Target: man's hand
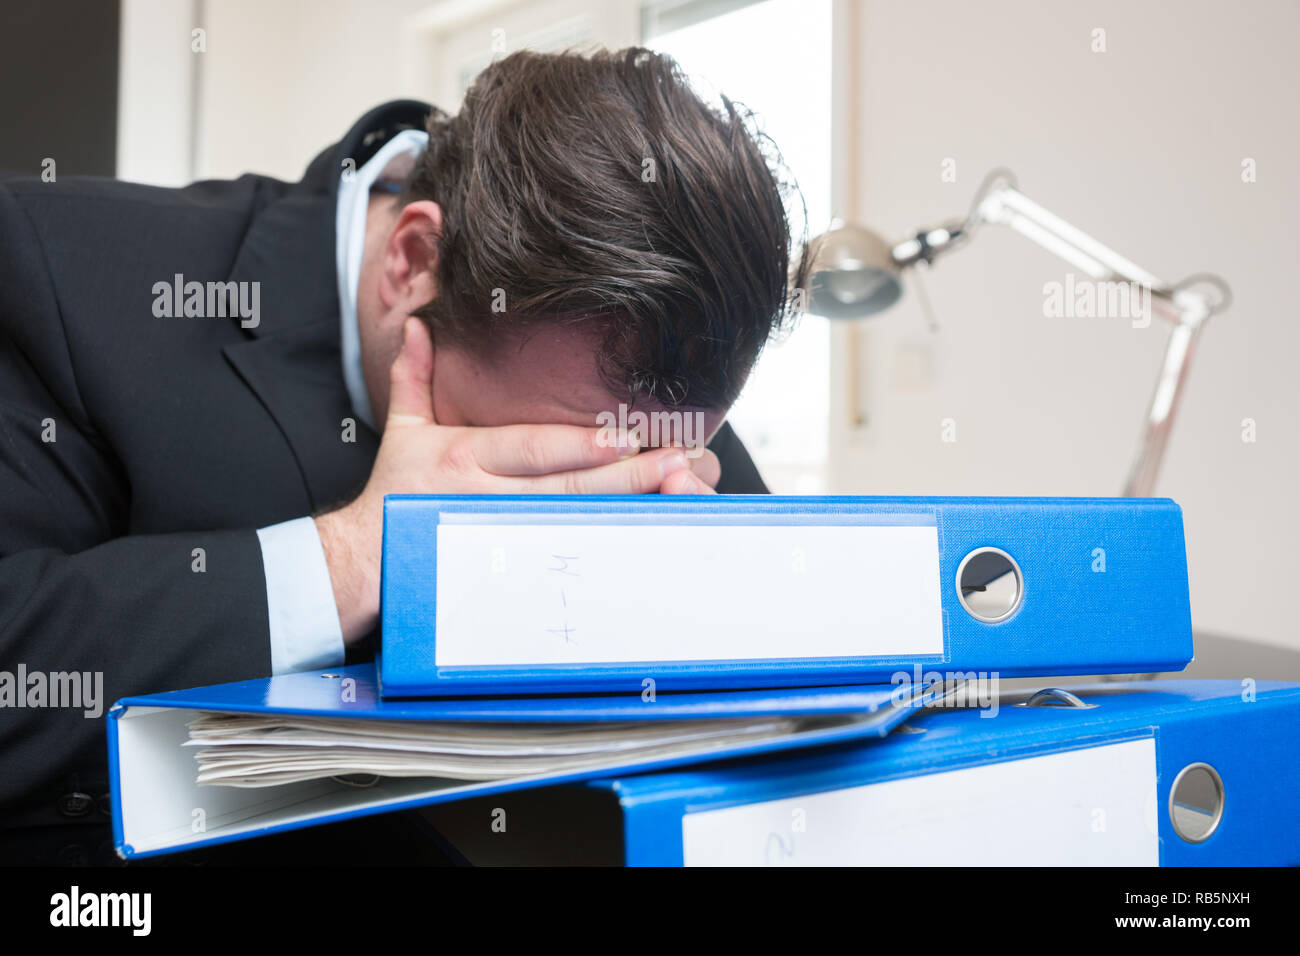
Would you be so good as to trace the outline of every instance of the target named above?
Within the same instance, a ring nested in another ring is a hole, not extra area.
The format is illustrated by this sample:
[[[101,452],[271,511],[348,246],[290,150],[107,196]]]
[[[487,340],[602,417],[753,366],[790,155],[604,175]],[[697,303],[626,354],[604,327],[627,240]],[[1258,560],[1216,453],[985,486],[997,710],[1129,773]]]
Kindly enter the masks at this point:
[[[641,451],[634,443],[620,447],[598,440],[600,429],[566,425],[518,425],[498,427],[451,427],[437,424],[432,397],[433,353],[429,332],[419,320],[407,319],[402,349],[391,369],[388,413],[379,451],[368,482],[359,497],[345,507],[315,518],[326,556],[345,644],[359,639],[373,628],[378,617],[383,496],[396,493],[459,494],[631,494],[655,492],[683,494],[711,494],[721,474],[717,458],[709,450],[691,463],[679,447]]]

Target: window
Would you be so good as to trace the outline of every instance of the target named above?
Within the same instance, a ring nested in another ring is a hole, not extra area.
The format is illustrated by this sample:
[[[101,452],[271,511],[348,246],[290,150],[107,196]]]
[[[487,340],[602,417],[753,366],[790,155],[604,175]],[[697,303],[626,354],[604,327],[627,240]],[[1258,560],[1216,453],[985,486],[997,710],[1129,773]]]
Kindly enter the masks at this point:
[[[785,163],[799,184],[807,209],[808,237],[825,230],[831,217],[831,0],[773,0],[744,4],[717,0],[647,5],[643,13],[644,45],[677,58],[702,96],[715,98],[720,92],[754,110],[762,128],[779,146]],[[773,490],[788,493],[822,493],[827,485],[830,391],[830,329],[825,319],[805,315],[792,333],[771,342],[729,418]],[[790,219],[797,230],[805,219],[796,202]]]

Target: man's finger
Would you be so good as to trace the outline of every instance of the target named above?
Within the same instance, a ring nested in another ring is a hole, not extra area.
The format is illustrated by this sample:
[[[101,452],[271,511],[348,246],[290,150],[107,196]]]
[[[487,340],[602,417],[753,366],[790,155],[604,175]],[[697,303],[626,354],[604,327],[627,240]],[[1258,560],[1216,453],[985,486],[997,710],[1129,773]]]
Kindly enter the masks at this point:
[[[691,470],[700,481],[711,488],[715,488],[721,476],[721,467],[720,462],[715,453],[705,448],[702,454],[695,458],[691,459]]]
[[[606,430],[572,425],[514,425],[473,430],[470,440],[474,443],[475,458],[480,467],[493,474],[504,476],[538,476],[588,469],[617,462],[638,452],[635,435],[627,433],[620,437]]]
[[[718,494],[711,485],[704,482],[699,476],[688,470],[674,473],[666,477],[660,489],[660,494],[715,495]]]
[[[668,476],[679,473],[690,473],[689,462],[680,449],[665,448],[650,450],[618,462],[591,468],[517,479],[523,494],[643,494],[658,491]]]

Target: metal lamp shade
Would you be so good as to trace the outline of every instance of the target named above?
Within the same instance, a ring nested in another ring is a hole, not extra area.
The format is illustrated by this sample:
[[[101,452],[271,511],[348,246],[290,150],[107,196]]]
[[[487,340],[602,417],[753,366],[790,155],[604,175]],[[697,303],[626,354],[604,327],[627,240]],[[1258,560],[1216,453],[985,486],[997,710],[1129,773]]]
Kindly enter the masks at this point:
[[[845,224],[834,227],[814,240],[815,256],[809,290],[809,312],[832,319],[854,319],[873,315],[890,307],[900,298],[902,291],[898,269],[891,252],[891,246],[875,233],[857,226]]]

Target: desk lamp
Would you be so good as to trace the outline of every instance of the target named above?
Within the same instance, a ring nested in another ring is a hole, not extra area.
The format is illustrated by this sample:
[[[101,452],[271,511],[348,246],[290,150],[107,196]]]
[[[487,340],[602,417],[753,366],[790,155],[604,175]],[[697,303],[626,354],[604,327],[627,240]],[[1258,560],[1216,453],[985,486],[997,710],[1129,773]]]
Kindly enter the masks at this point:
[[[1142,436],[1122,493],[1126,496],[1147,497],[1153,491],[1193,354],[1207,318],[1228,308],[1231,292],[1223,280],[1208,274],[1193,275],[1176,284],[1169,285],[1024,196],[1010,171],[996,170],[983,180],[966,218],[917,232],[913,237],[891,245],[874,232],[853,224],[837,224],[813,241],[815,256],[809,290],[809,311],[833,320],[869,317],[891,307],[902,295],[901,272],[919,264],[928,264],[969,242],[982,224],[1005,225],[1052,252],[1096,281],[1135,283],[1146,292],[1152,313],[1173,324],[1144,424]],[[1213,286],[1219,294],[1211,297],[1193,288],[1196,284]]]

